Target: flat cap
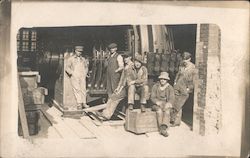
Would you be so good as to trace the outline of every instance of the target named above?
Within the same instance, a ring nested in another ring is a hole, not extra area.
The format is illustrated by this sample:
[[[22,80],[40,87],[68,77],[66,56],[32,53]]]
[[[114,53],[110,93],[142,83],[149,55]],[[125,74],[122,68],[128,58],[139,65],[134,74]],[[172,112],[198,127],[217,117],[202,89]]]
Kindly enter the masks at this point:
[[[109,44],[108,48],[110,48],[108,49],[117,48],[117,44],[116,43],[113,43]]]

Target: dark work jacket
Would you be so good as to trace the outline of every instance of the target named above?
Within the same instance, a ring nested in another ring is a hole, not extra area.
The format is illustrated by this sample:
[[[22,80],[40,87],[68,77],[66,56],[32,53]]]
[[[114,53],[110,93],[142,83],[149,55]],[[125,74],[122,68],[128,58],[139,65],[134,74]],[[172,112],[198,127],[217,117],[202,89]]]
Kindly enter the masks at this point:
[[[164,90],[161,90],[160,87],[161,86],[160,83],[156,83],[152,88],[151,95],[151,100],[154,104],[158,101],[165,101],[171,103],[173,105],[175,100],[175,96],[173,87],[169,84],[168,85]]]

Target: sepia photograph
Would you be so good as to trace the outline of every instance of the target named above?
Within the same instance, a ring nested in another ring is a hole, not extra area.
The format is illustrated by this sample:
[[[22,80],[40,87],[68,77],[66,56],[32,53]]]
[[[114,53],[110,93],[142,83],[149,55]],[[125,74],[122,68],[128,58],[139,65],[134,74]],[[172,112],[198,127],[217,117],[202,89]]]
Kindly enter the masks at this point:
[[[122,3],[108,2],[21,2],[17,1],[11,2],[5,1],[0,5],[3,9],[1,13],[1,40],[5,38],[1,43],[1,52],[10,52],[1,56],[1,110],[0,125],[1,129],[0,150],[1,157],[241,157],[245,158],[249,156],[249,36],[249,13],[243,5],[249,2],[234,2],[235,6],[231,7],[231,3],[217,2],[220,7],[216,7],[211,3],[207,3],[133,2]],[[222,4],[227,4],[223,9]]]

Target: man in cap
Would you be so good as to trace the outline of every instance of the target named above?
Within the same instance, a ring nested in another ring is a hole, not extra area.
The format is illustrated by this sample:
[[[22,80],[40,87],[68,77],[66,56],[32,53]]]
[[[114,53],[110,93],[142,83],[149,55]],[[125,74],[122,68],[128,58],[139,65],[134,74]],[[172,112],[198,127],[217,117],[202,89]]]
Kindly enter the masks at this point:
[[[97,115],[101,116],[105,120],[109,120],[112,116],[116,108],[122,99],[123,100],[126,96],[126,85],[129,74],[134,70],[134,64],[131,59],[132,58],[130,53],[128,52],[127,52],[123,54],[124,62],[125,62],[125,66],[122,72],[119,83],[117,87],[114,91],[112,95],[110,95],[110,96],[106,104],[107,104],[106,108],[101,112],[97,112]]]
[[[197,71],[194,64],[191,61],[191,54],[188,52],[184,52],[183,55],[183,60],[181,64],[180,65],[179,70],[177,74],[174,82],[175,98],[175,102],[173,108],[174,109],[173,114],[171,120],[171,124],[173,124],[175,126],[180,125],[181,121],[182,112],[182,108],[186,101],[189,97],[189,94],[193,92],[194,87],[194,83],[197,72]]]
[[[117,88],[121,75],[121,73],[124,67],[123,57],[117,53],[117,44],[115,43],[111,43],[108,47],[110,51],[111,55],[109,59],[108,58],[107,75],[107,91],[109,98],[113,94],[115,89]]]
[[[144,112],[145,112],[145,105],[147,104],[147,100],[149,95],[148,78],[148,72],[146,67],[142,65],[145,63],[142,56],[140,55],[136,55],[134,63],[134,65],[126,74],[126,79],[128,87],[128,101],[129,109],[132,110],[134,105],[135,97],[135,93],[139,93],[140,97],[141,111]]]
[[[167,72],[161,72],[160,76],[158,77],[160,81],[157,83],[152,87],[151,98],[152,103],[154,104],[152,108],[155,112],[156,111],[157,116],[157,120],[159,129],[159,131],[162,135],[166,137],[168,136],[168,132],[167,131],[169,127],[170,123],[170,110],[172,107],[174,103],[175,98],[174,89],[168,82],[170,80],[169,75]]]
[[[75,46],[75,54],[68,59],[65,70],[68,75],[69,75],[74,94],[76,99],[77,105],[77,109],[80,110],[83,108],[85,108],[89,107],[86,103],[86,78],[88,71],[88,64],[87,60],[83,57],[82,56],[83,50],[83,46]]]

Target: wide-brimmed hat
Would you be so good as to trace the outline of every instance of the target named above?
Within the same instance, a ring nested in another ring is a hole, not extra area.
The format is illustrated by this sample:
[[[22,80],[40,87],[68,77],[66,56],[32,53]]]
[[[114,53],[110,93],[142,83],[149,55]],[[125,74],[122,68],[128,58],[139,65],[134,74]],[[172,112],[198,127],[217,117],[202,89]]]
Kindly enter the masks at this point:
[[[140,55],[136,55],[135,58],[135,60],[140,62],[140,63],[144,64],[145,62],[142,56]]]
[[[170,80],[169,75],[167,72],[161,72],[159,77],[157,78],[162,79]]]
[[[115,48],[117,48],[117,44],[116,43],[112,43],[108,45],[109,50],[110,49]]]
[[[82,46],[75,46],[75,51],[83,52],[84,47]]]

